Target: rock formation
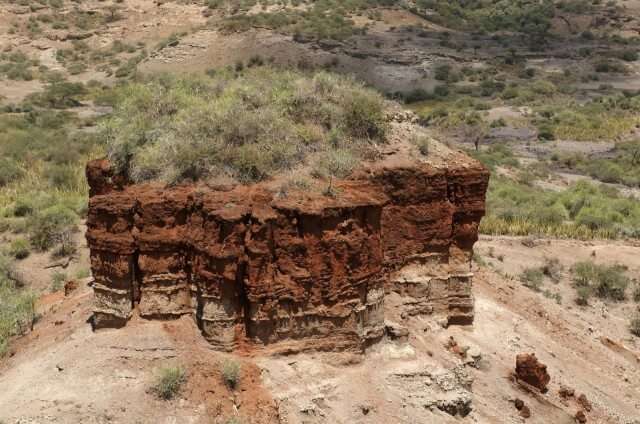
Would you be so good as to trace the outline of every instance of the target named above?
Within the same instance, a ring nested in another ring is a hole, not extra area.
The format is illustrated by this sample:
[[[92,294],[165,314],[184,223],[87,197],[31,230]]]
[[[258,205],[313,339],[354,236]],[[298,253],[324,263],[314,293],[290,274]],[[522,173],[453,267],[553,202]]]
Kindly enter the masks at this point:
[[[309,350],[361,350],[384,335],[384,293],[398,293],[411,313],[443,315],[451,324],[467,324],[473,321],[470,261],[480,219],[484,213],[484,197],[488,181],[488,170],[459,152],[447,151],[429,162],[393,158],[362,169],[349,180],[334,183],[339,195],[332,197],[317,193],[294,193],[282,198],[262,185],[210,188],[200,185],[163,186],[159,184],[129,184],[125,177],[114,175],[107,160],[92,161],[87,168],[90,193],[87,235],[95,284],[95,328],[124,326],[136,308],[142,318],[170,318],[192,313],[207,340],[218,349],[229,350],[250,346],[254,349],[269,345],[274,352]]]
[[[524,353],[516,356],[516,375],[518,379],[538,389],[543,393],[547,391],[547,386],[550,380],[550,377],[547,371],[547,366],[539,361],[533,353],[531,354]]]

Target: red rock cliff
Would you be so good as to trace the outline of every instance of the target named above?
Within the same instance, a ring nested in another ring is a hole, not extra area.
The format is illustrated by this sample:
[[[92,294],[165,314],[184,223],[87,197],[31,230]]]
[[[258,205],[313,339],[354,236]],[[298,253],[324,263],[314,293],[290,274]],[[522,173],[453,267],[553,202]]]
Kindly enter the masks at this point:
[[[361,350],[384,335],[384,293],[399,295],[410,314],[440,314],[453,323],[470,323],[473,319],[470,260],[479,222],[484,213],[484,198],[489,174],[480,164],[452,151],[445,159],[435,163],[388,160],[360,172],[353,180],[337,183],[340,195],[334,198],[306,193],[295,193],[282,200],[260,186],[240,186],[223,191],[192,186],[164,187],[152,184],[130,185],[113,174],[106,160],[88,163],[87,174],[91,189],[87,237],[95,281],[95,327],[123,327],[135,309],[145,318],[169,318],[192,313],[208,341],[221,350],[229,350],[248,345],[255,348],[268,345],[271,351],[290,352],[308,349],[327,350]]]

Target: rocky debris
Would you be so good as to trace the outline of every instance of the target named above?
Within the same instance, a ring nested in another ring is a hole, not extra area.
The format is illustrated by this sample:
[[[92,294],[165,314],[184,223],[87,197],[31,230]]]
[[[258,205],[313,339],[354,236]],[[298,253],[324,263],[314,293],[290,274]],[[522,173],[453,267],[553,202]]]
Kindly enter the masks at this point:
[[[520,416],[525,419],[527,419],[531,417],[531,413],[530,408],[526,405],[524,401],[518,398],[516,398],[514,402],[515,407],[519,412]]]
[[[575,395],[575,390],[572,388],[562,385],[561,386],[558,393],[562,400],[566,402],[569,399],[574,397]]]
[[[590,412],[592,411],[592,405],[591,403],[587,398],[585,394],[580,394],[577,399],[577,402],[585,411]]]
[[[482,354],[478,348],[469,346],[460,346],[453,336],[450,336],[445,346],[446,349],[458,356],[463,360],[464,365],[469,366],[475,368],[480,368],[480,364],[482,359]]]
[[[467,352],[467,357],[465,361],[465,365],[478,369],[480,368],[482,360],[482,354],[478,348],[471,347]]]
[[[392,374],[388,378],[389,384],[400,391],[404,397],[403,402],[415,408],[437,409],[453,416],[466,417],[472,410],[472,395],[470,391],[473,379],[461,366],[450,370],[441,369],[431,370],[425,369]]]
[[[450,336],[445,347],[451,352],[458,356],[462,358],[466,358],[467,354],[468,347],[463,347],[459,345],[453,336]]]
[[[411,123],[418,123],[419,119],[416,113],[412,111],[406,110],[399,110],[393,112],[389,117],[389,119],[395,122],[402,123],[406,122]]]
[[[72,293],[78,289],[78,282],[75,280],[69,280],[71,281],[67,281],[64,285],[64,293],[65,297],[70,295]]]
[[[448,325],[473,323],[472,275],[467,270],[483,213],[489,172],[483,167],[460,153],[452,152],[448,167],[437,168],[428,163],[411,162],[396,166],[373,166],[355,174],[353,180],[334,182],[341,195],[333,198],[312,192],[291,193],[283,199],[261,185],[209,188],[186,185],[166,188],[160,184],[130,184],[124,176],[115,175],[107,160],[92,161],[86,168],[90,191],[87,238],[95,284],[94,328],[125,326],[136,308],[142,317],[167,319],[193,314],[205,338],[217,349],[231,351],[246,341],[256,347],[270,346],[272,353],[291,353],[306,350],[348,350],[361,352],[368,345],[382,338],[385,332],[383,302],[386,291],[397,291],[410,303],[427,305],[420,310],[446,317]],[[411,281],[400,288],[397,281]]]
[[[587,423],[587,418],[584,412],[585,411],[580,410],[578,411],[577,411],[575,415],[575,419],[577,423],[583,424]]]
[[[385,321],[385,334],[392,340],[402,342],[407,342],[409,335],[409,329],[396,323],[391,321]]]
[[[547,386],[550,380],[550,377],[547,371],[547,366],[540,362],[539,362],[534,353],[529,354],[523,353],[516,356],[516,377],[520,380],[538,389],[543,393],[547,391]]]

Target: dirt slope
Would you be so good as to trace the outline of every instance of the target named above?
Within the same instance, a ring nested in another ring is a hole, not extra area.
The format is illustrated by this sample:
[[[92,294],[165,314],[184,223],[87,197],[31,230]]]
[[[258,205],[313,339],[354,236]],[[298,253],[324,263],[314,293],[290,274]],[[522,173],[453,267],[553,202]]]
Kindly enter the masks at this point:
[[[440,323],[418,317],[403,317],[402,299],[395,295],[389,296],[385,304],[388,320],[409,329],[409,341],[387,340],[369,350],[365,356],[346,354],[302,354],[293,356],[244,358],[240,387],[233,394],[222,383],[219,364],[226,356],[212,352],[190,319],[162,322],[134,320],[124,329],[92,332],[87,320],[91,312],[90,288],[84,286],[65,299],[63,294],[48,295],[42,305],[50,310],[30,335],[14,343],[14,354],[1,367],[0,419],[6,422],[112,423],[225,423],[229,417],[240,416],[248,423],[445,423],[449,422],[514,423],[524,422],[513,404],[518,397],[532,410],[528,423],[571,423],[580,407],[575,398],[584,393],[594,408],[585,414],[592,423],[633,423],[640,419],[640,345],[628,336],[623,323],[632,305],[596,305],[583,309],[573,306],[567,275],[557,286],[567,292],[562,305],[528,289],[488,267],[479,269],[475,282],[476,316],[474,326],[443,328]],[[634,276],[637,270],[638,246],[617,242],[542,241],[530,249],[514,238],[483,238],[477,248],[485,258],[491,247],[496,257],[504,253],[503,266],[515,273],[519,267],[536,265],[545,255],[556,254],[565,266],[577,260],[589,257],[594,249],[601,263],[625,262]],[[511,380],[517,353],[534,352],[547,367],[552,379],[547,394],[531,394]],[[149,391],[155,371],[163,365],[179,363],[187,368],[190,379],[179,399],[171,402],[158,401]],[[563,401],[558,392],[562,384],[575,389],[575,396]],[[451,336],[470,358],[461,358],[456,349],[447,349]],[[470,356],[480,357],[475,368]]]

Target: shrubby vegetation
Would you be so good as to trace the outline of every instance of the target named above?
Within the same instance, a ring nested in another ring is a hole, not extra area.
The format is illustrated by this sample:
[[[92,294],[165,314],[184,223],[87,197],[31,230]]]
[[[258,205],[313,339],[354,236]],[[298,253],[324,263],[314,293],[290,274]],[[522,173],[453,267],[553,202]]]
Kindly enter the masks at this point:
[[[169,366],[161,369],[155,379],[152,389],[153,393],[155,393],[157,397],[163,400],[170,400],[176,397],[179,393],[182,387],[187,380],[187,376],[185,370],[179,366]]]
[[[587,305],[590,297],[594,295],[600,298],[616,301],[622,301],[626,299],[626,290],[630,283],[630,279],[625,274],[626,268],[620,265],[606,266],[587,261],[577,263],[572,269],[574,277],[574,285],[577,291],[577,297],[576,302],[581,305]]]
[[[239,382],[240,378],[241,366],[239,362],[231,359],[226,359],[228,360],[223,361],[221,370],[224,382],[230,389],[235,389]]]
[[[36,296],[30,291],[23,288],[19,277],[14,270],[12,262],[7,256],[0,255],[0,357],[5,355],[9,346],[9,339],[13,336],[21,334],[31,329],[36,319],[35,306]]]
[[[616,183],[636,187],[640,187],[640,141],[631,141],[617,144],[613,156],[605,157],[595,157],[591,158],[581,154],[576,154],[560,156],[553,158],[558,165],[590,176],[600,181],[607,183]]]
[[[504,31],[522,32],[537,39],[545,38],[551,26],[551,19],[555,16],[556,6],[553,0],[498,0],[489,2],[482,0],[416,0],[417,9],[431,9],[435,11],[435,15],[426,15],[432,20],[449,27],[465,30],[476,31],[480,29],[487,32]]]
[[[114,114],[102,124],[101,136],[108,146],[109,159],[135,181],[160,180],[170,184],[186,180],[208,179],[224,175],[245,183],[263,180],[278,172],[295,167],[308,160],[314,163],[319,175],[342,176],[348,175],[356,160],[370,154],[375,144],[386,142],[387,126],[382,97],[348,78],[321,72],[308,76],[294,71],[276,70],[269,67],[254,67],[237,74],[232,71],[218,72],[211,77],[182,77],[164,76],[132,83],[118,89]]]
[[[535,234],[566,238],[579,238],[584,239],[597,238],[637,237],[640,233],[640,205],[637,201],[623,197],[614,189],[585,182],[579,182],[560,192],[547,191],[503,177],[494,176],[491,181],[487,197],[487,205],[488,213],[481,223],[481,231],[488,234],[501,234],[524,235]]]
[[[253,0],[238,2],[226,0],[211,0],[207,2],[211,9],[224,8],[232,14],[222,22],[222,29],[229,31],[243,31],[253,27],[269,28],[286,33],[293,34],[296,39],[300,39],[304,37],[320,39],[344,39],[355,34],[363,33],[366,29],[357,27],[349,15],[354,14],[361,14],[377,6],[388,6],[399,4],[399,0],[327,0],[310,2],[308,8],[298,9],[284,9],[271,12],[264,12],[253,14],[245,14],[246,10],[257,3],[266,5],[270,2]],[[302,2],[292,2],[294,6]],[[370,18],[376,18],[375,14],[371,14]]]
[[[551,133],[553,138],[582,141],[614,140],[629,133],[636,125],[640,124],[640,92],[629,93],[612,96],[603,96],[582,105],[575,104],[572,100],[569,104],[539,108],[537,116],[533,123],[540,129],[545,129]]]
[[[7,113],[0,113],[0,232],[7,231],[24,234],[13,242],[9,253],[17,259],[26,257],[31,249],[46,250],[55,246],[68,247],[75,222],[85,213],[88,191],[84,175],[84,165],[88,157],[98,154],[99,148],[93,136],[75,131],[71,128],[81,123],[70,113],[46,108],[33,104],[31,99],[20,105],[7,107]],[[59,91],[50,95],[61,102],[64,96],[58,97]]]

